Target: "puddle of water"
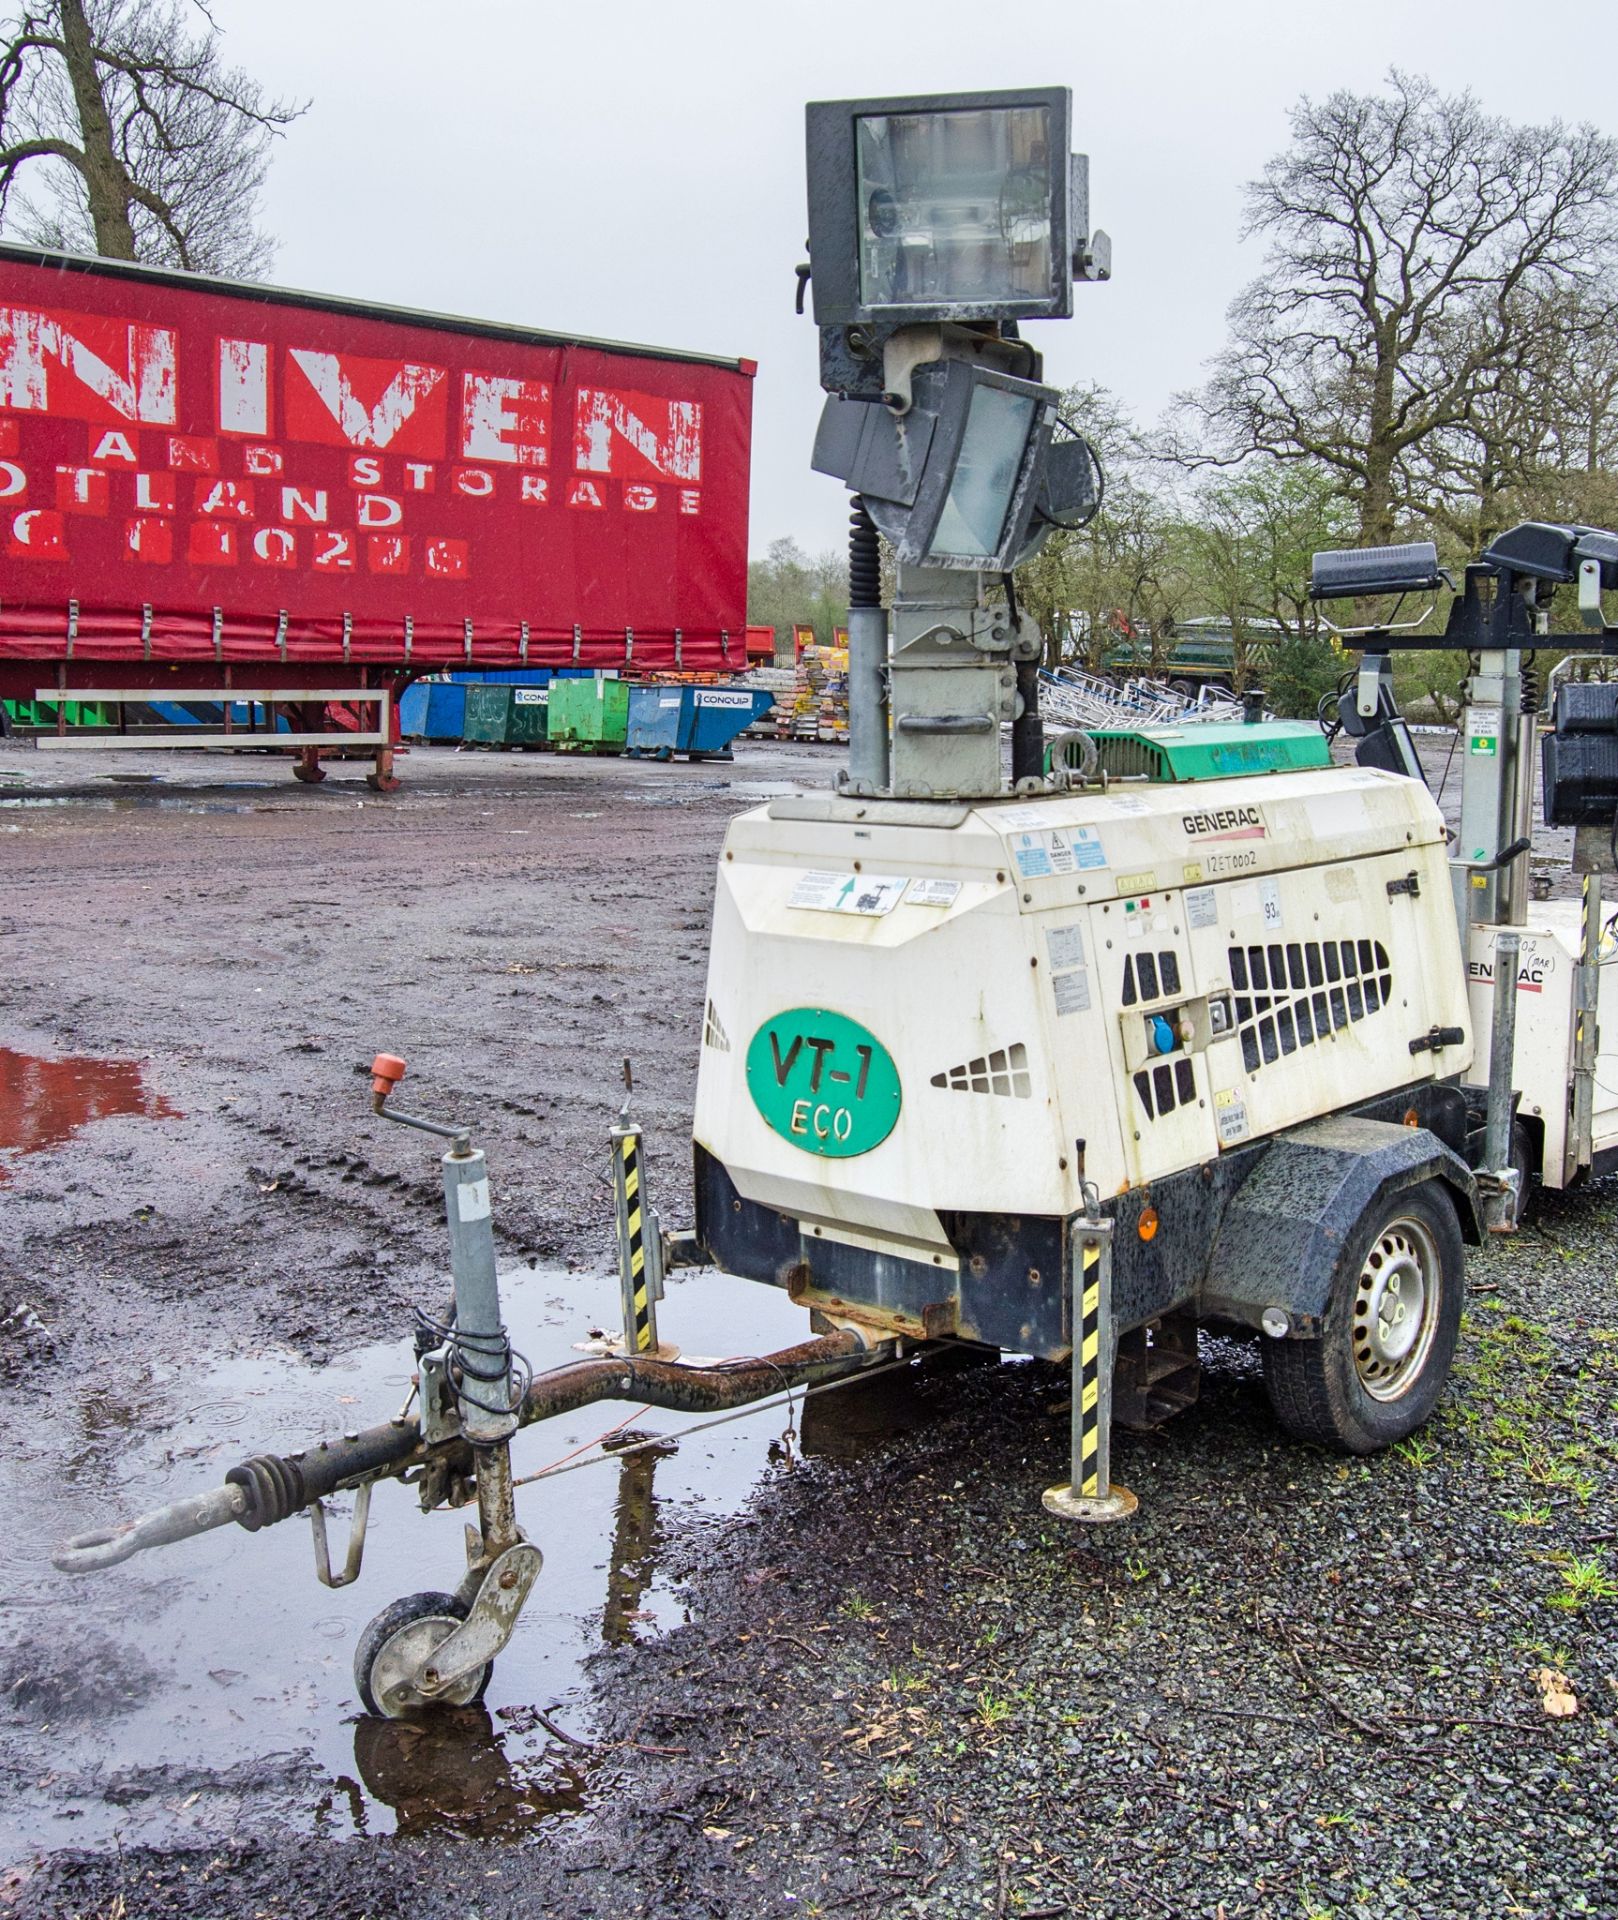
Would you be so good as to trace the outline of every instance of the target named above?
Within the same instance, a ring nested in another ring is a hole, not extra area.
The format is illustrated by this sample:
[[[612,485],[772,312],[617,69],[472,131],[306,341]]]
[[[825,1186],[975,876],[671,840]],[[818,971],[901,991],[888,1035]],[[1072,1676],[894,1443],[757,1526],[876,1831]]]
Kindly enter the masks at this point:
[[[131,1115],[154,1119],[182,1118],[180,1111],[146,1086],[144,1063],[91,1057],[43,1058],[0,1047],[0,1186],[7,1182],[11,1157],[57,1146],[97,1119]]]
[[[728,782],[731,793],[751,799],[768,799],[797,795],[816,783],[811,783],[755,778]]]
[[[201,815],[223,813],[244,814],[262,810],[258,805],[242,802],[204,800],[139,791],[109,795],[74,793],[51,793],[35,795],[0,794],[0,811],[11,812],[32,809],[72,809],[89,812],[122,813],[138,811],[158,811]]]
[[[361,1719],[350,1673],[354,1643],[367,1620],[398,1596],[453,1587],[464,1562],[463,1513],[421,1515],[410,1491],[390,1482],[377,1490],[360,1583],[331,1593],[314,1582],[309,1525],[297,1518],[252,1536],[236,1526],[136,1558],[108,1574],[71,1580],[49,1568],[49,1547],[63,1536],[218,1483],[225,1469],[251,1451],[286,1451],[330,1431],[384,1419],[404,1401],[414,1356],[403,1339],[364,1347],[318,1370],[280,1349],[135,1368],[120,1391],[63,1395],[33,1444],[0,1458],[0,1510],[9,1515],[5,1591],[0,1604],[0,1736],[14,1761],[0,1797],[0,1863],[63,1844],[199,1841],[287,1801],[304,1830],[336,1836],[449,1826],[461,1831],[515,1833],[582,1809],[588,1754],[560,1751],[534,1712],[549,1710],[569,1733],[589,1731],[580,1663],[594,1648],[664,1633],[685,1613],[658,1560],[665,1515],[717,1517],[738,1509],[762,1474],[785,1417],[779,1407],[679,1440],[693,1416],[606,1402],[524,1432],[513,1446],[518,1475],[562,1459],[632,1414],[632,1431],[667,1435],[671,1447],[624,1454],[519,1491],[522,1524],[547,1556],[539,1581],[481,1707],[410,1729]],[[764,1352],[805,1336],[804,1316],[777,1290],[715,1274],[671,1284],[661,1330],[693,1356]],[[565,1362],[591,1327],[618,1324],[615,1279],[525,1268],[505,1277],[513,1342],[538,1369]],[[345,1516],[334,1516],[334,1559],[344,1552]]]

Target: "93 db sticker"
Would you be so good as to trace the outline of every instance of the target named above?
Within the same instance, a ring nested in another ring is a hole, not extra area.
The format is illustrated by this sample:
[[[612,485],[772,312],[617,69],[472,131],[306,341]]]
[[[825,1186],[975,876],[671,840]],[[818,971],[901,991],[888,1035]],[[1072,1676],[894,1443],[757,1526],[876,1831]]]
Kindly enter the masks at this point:
[[[866,1027],[841,1014],[819,1008],[796,1008],[774,1016],[758,1029],[747,1049],[745,1076],[754,1105],[769,1128],[798,1148],[823,1157],[848,1158],[870,1151],[887,1138],[898,1120],[902,1097],[898,1070],[886,1048]]]

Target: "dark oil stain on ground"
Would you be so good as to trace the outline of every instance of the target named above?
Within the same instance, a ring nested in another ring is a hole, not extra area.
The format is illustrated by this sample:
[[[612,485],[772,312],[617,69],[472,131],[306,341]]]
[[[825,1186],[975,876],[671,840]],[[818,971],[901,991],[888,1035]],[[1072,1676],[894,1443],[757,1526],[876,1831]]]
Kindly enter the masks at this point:
[[[7,1182],[9,1155],[32,1153],[61,1144],[94,1120],[130,1115],[154,1119],[182,1118],[180,1111],[146,1085],[146,1069],[142,1062],[77,1056],[53,1060],[0,1047],[0,1184]]]

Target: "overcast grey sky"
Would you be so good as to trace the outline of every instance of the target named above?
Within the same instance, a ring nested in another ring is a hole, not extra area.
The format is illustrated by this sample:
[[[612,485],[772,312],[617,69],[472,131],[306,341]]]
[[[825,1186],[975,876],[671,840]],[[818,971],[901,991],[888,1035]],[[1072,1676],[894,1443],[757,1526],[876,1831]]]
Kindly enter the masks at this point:
[[[1341,0],[1166,0],[1165,4],[967,0],[833,6],[739,0],[455,0],[214,0],[229,55],[273,90],[312,98],[311,110],[276,148],[266,214],[281,243],[274,279],[286,284],[578,333],[756,358],[751,551],[786,533],[813,550],[842,544],[847,515],[842,487],[807,470],[820,399],[814,326],[792,315],[793,269],[804,243],[803,102],[815,98],[1041,84],[1073,87],[1077,145],[1091,155],[1092,218],[1114,238],[1115,280],[1076,290],[1076,319],[1029,326],[1052,381],[1102,380],[1145,420],[1189,384],[1222,342],[1225,306],[1259,261],[1238,243],[1242,186],[1287,139],[1287,110],[1300,94],[1375,87],[1391,63],[1426,74],[1520,120],[1587,119],[1618,132],[1618,7],[1613,0]]]

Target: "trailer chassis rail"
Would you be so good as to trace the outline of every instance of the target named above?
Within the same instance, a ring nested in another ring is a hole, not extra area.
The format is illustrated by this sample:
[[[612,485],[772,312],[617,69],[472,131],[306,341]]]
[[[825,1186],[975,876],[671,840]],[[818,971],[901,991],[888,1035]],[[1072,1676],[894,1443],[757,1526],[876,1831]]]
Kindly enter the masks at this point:
[[[281,1522],[337,1493],[421,1473],[428,1489],[448,1478],[473,1480],[477,1470],[476,1451],[460,1439],[431,1443],[423,1439],[418,1418],[399,1416],[388,1422],[283,1456],[257,1455],[230,1469],[222,1485],[106,1528],[79,1534],[56,1548],[52,1563],[65,1574],[107,1570],[148,1549],[192,1538],[234,1521],[251,1532]],[[819,1385],[895,1358],[895,1341],[865,1344],[858,1332],[839,1330],[767,1355],[707,1365],[636,1358],[597,1358],[565,1365],[534,1377],[522,1402],[518,1425],[523,1428],[610,1398],[687,1413],[729,1412],[791,1388]]]

